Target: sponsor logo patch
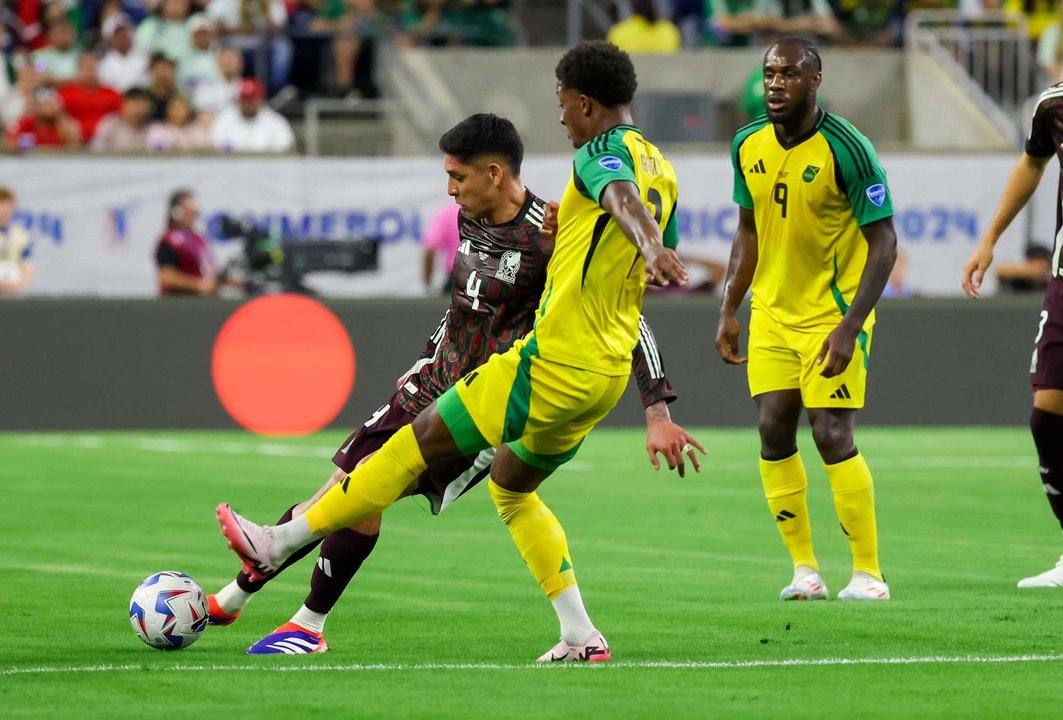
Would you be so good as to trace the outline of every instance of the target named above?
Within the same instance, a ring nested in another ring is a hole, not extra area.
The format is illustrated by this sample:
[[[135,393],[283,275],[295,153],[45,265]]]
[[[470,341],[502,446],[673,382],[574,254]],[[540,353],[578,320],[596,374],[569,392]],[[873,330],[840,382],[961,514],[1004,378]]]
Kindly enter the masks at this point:
[[[867,188],[866,193],[868,198],[875,206],[880,207],[884,204],[887,193],[886,188],[884,184],[878,183]]]
[[[618,171],[623,167],[623,163],[618,157],[612,156],[607,156],[599,159],[599,165],[605,169],[612,171]]]

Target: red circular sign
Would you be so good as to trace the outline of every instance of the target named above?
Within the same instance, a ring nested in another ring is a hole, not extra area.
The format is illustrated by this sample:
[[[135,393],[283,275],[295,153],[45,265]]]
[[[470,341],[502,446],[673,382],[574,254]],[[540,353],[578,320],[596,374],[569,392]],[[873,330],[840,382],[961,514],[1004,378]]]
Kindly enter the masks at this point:
[[[301,295],[286,294],[261,297],[242,306],[226,321],[215,341],[212,358],[212,376],[216,392],[223,406],[236,422],[248,430],[263,435],[304,435],[321,429],[334,419],[348,400],[354,384],[356,363],[354,350],[347,332],[337,317],[320,303]]]

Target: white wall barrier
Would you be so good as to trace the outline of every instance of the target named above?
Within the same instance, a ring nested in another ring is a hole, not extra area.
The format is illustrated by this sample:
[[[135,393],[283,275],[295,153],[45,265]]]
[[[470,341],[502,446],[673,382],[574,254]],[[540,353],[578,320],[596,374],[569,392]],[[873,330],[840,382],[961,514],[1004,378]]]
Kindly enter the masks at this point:
[[[176,188],[195,188],[203,211],[203,226],[222,261],[238,249],[217,236],[221,217],[231,214],[300,238],[338,238],[377,234],[382,240],[379,271],[346,276],[313,275],[308,285],[334,296],[401,296],[421,293],[419,236],[434,212],[447,202],[442,162],[437,159],[242,159],[228,158],[144,159],[40,158],[0,161],[0,184],[12,185],[18,196],[18,221],[30,228],[38,275],[31,293],[46,296],[152,296],[155,292],[153,251],[163,226],[167,197]],[[992,217],[1001,189],[1018,153],[1001,155],[885,155],[883,159],[894,195],[895,220],[903,252],[910,262],[910,283],[923,295],[957,295],[961,266]],[[679,222],[684,254],[726,261],[738,214],[731,199],[732,173],[728,157],[717,155],[673,157],[681,188]],[[571,167],[571,156],[537,156],[526,160],[523,175],[526,185],[542,197],[560,198]],[[1055,183],[1047,179],[1036,196],[1032,216],[1033,238],[1050,246],[1055,220]],[[1000,246],[998,261],[1021,257],[1024,224],[1021,216]]]

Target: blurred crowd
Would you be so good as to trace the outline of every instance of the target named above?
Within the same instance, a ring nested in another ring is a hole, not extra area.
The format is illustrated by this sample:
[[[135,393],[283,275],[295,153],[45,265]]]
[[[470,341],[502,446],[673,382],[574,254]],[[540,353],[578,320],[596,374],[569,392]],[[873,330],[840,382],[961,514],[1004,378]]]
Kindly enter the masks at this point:
[[[0,125],[5,153],[78,148],[101,152],[288,152],[296,145],[288,120],[274,109],[308,96],[378,98],[375,76],[376,43],[381,36],[398,45],[511,45],[510,0],[15,0],[0,0]]]

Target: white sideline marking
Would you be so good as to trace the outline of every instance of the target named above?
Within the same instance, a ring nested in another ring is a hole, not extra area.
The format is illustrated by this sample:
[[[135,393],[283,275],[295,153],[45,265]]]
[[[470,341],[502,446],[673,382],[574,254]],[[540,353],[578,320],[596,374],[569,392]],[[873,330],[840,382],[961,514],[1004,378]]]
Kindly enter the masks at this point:
[[[1063,661],[1063,654],[1045,654],[1043,655],[991,656],[941,656],[878,658],[835,658],[699,662],[652,661],[642,662],[518,664],[476,663],[373,664],[269,666],[245,665],[176,665],[172,667],[160,667],[140,665],[108,665],[18,668],[0,669],[0,676],[67,673],[135,672],[152,671],[208,672],[225,671],[307,672],[393,671],[440,670],[538,670],[554,667],[570,668],[583,667],[626,669],[729,669],[876,665],[895,666],[930,664],[1006,664]]]

